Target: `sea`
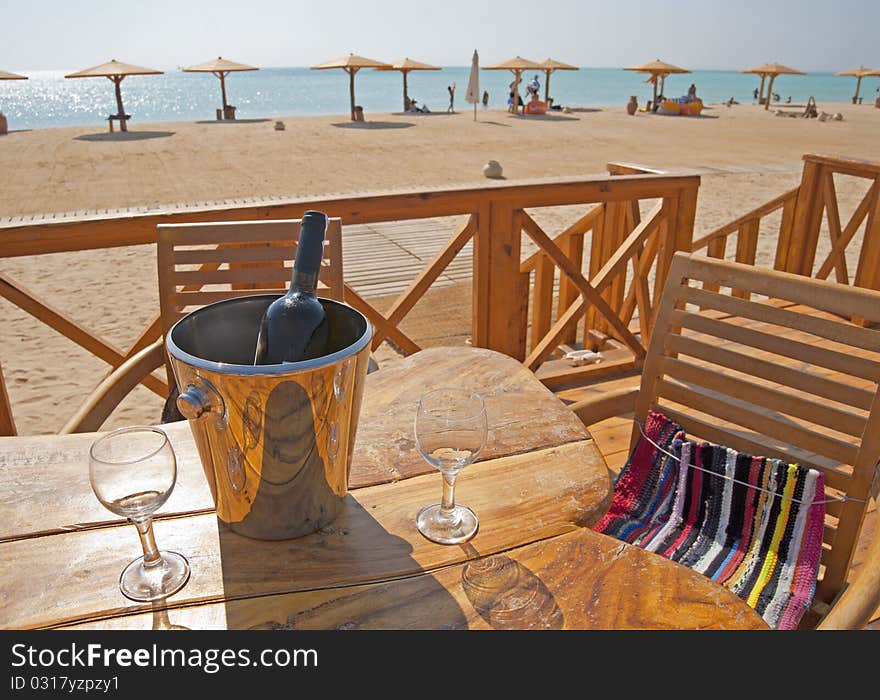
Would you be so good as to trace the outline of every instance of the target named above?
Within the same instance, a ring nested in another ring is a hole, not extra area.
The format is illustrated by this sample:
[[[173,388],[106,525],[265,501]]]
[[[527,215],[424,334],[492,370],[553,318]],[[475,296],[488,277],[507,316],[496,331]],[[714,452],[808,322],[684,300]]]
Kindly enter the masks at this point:
[[[64,79],[65,71],[17,71],[30,79],[0,82],[0,109],[6,116],[11,130],[74,126],[105,125],[107,115],[117,112],[113,85],[106,77]],[[341,69],[313,71],[307,67],[271,67],[249,72],[231,73],[226,79],[228,103],[235,106],[238,120],[307,115],[349,115],[349,78]],[[214,120],[221,101],[219,80],[211,74],[184,72],[173,66],[160,75],[127,76],[121,84],[125,112],[133,116],[130,124],[175,121]],[[557,105],[573,107],[621,107],[635,94],[641,106],[652,96],[652,86],[644,81],[647,76],[618,68],[582,68],[576,71],[556,71],[551,74],[550,95]],[[723,102],[732,97],[741,103],[755,103],[753,93],[761,78],[733,71],[696,70],[689,74],[671,75],[666,80],[666,97],[684,96],[693,82],[699,95],[706,104]],[[454,110],[463,111],[474,109],[464,101],[470,71],[470,65],[431,71],[414,71],[408,74],[408,95],[430,111],[446,111],[449,105],[448,87],[455,84]],[[855,91],[855,78],[825,73],[811,73],[803,76],[781,75],[773,85],[782,103],[803,104],[812,95],[821,109],[823,103],[850,101]],[[355,76],[356,103],[362,106],[368,120],[371,114],[401,112],[404,104],[401,72],[362,69]],[[488,108],[505,109],[512,73],[504,70],[480,70],[480,92],[488,91]],[[873,102],[880,93],[880,77],[863,78],[860,93],[865,102]],[[523,73],[522,95],[533,73]],[[538,75],[544,97],[544,72]]]

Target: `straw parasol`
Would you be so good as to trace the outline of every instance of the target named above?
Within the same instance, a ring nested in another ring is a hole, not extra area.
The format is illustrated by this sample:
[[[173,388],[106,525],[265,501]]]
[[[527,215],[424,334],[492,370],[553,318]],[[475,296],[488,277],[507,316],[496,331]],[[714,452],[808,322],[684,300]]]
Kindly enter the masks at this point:
[[[522,72],[528,70],[542,70],[543,66],[539,63],[529,60],[517,55],[513,58],[501,63],[483,67],[487,70],[510,70],[514,75],[514,80],[512,84],[513,97],[509,111],[516,113],[519,100],[518,86],[521,81]]]
[[[477,105],[480,101],[479,72],[479,58],[477,50],[474,50],[467,88],[465,96],[465,101],[474,105],[474,121],[476,121]]]
[[[654,61],[624,68],[624,70],[651,74],[647,82],[653,83],[653,97],[652,104],[656,104],[658,92],[658,87],[657,82],[659,77],[660,83],[660,95],[664,94],[665,90],[665,78],[671,74],[683,74],[690,73],[691,71],[663,61],[658,58]]]
[[[416,70],[441,70],[440,67],[416,61],[407,57],[401,61],[395,62],[385,67],[380,67],[375,69],[385,71],[396,70],[401,72],[403,77],[403,97],[404,111],[407,110],[409,103],[407,77],[409,72]]]
[[[27,76],[20,75],[15,73],[0,70],[0,80],[28,80]]]
[[[836,73],[837,76],[852,76],[857,78],[857,81],[855,93],[852,99],[853,104],[857,104],[858,100],[861,81],[863,77],[875,75],[880,75],[880,69],[871,69],[861,66],[857,68]]]
[[[183,69],[184,72],[210,72],[220,79],[222,103],[222,111],[225,117],[229,109],[226,96],[225,81],[226,76],[231,72],[260,70],[256,67],[228,60],[218,57],[217,59],[209,61],[205,63],[194,65]]]
[[[143,75],[162,74],[163,72],[159,70],[137,66],[121,62],[114,59],[106,63],[66,75],[65,78],[106,77],[114,83],[118,112],[119,117],[123,117],[124,113],[120,84],[127,75]],[[122,131],[127,131],[125,118],[120,120],[120,127]]]
[[[320,70],[341,68],[350,76],[350,84],[351,120],[355,122],[355,106],[354,77],[358,70],[362,68],[391,68],[391,64],[367,58],[350,53],[346,56],[326,62],[310,68],[316,70]]]
[[[548,58],[540,63],[545,73],[545,92],[544,101],[547,102],[549,98],[549,86],[551,73],[556,70],[579,70],[579,68],[575,66],[557,61],[550,58]]]
[[[770,99],[772,94],[772,87],[776,77],[781,74],[802,75],[807,74],[802,71],[782,65],[778,63],[769,63],[740,71],[740,73],[749,74],[756,74],[761,76],[761,81],[759,93],[759,104],[764,104],[765,110],[769,108]],[[764,87],[765,81],[768,76],[771,78],[767,90],[766,98],[764,95]]]

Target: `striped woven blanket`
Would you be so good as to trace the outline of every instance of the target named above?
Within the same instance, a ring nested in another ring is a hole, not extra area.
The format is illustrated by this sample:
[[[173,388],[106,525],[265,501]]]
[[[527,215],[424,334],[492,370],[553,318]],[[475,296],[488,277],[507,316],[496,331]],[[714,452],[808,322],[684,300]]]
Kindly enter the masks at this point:
[[[610,509],[593,529],[679,562],[724,585],[755,609],[773,629],[795,629],[810,604],[816,587],[825,513],[824,476],[818,471],[775,459],[754,456],[717,445],[689,440],[681,427],[660,413],[650,412],[643,433],[617,479]]]

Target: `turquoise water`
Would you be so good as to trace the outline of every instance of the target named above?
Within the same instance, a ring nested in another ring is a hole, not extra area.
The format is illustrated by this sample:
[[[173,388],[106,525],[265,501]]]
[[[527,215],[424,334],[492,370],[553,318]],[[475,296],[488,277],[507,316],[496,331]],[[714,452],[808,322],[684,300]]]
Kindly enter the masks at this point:
[[[112,83],[105,78],[65,79],[62,72],[19,72],[29,76],[28,81],[0,81],[0,109],[7,115],[10,130],[66,126],[105,125],[106,116],[117,111]],[[234,74],[227,78],[228,101],[237,107],[238,119],[298,115],[347,115],[349,110],[348,77],[342,70],[313,71],[307,68],[265,68],[258,71]],[[166,121],[191,121],[215,118],[215,110],[220,104],[219,81],[211,74],[185,73],[173,68],[160,75],[127,77],[121,85],[126,112],[133,115],[133,124]],[[572,106],[624,105],[630,95],[637,95],[641,105],[651,97],[651,85],[644,82],[646,76],[620,69],[584,68],[578,71],[555,71],[551,76],[551,95],[558,104]],[[666,96],[683,96],[693,81],[705,103],[720,102],[732,97],[743,103],[753,102],[752,91],[759,85],[759,77],[730,71],[699,71],[667,78]],[[458,111],[472,109],[464,101],[470,66],[409,73],[409,95],[433,111],[445,111],[448,105],[447,85],[457,84],[455,106]],[[802,103],[812,94],[820,106],[828,102],[848,102],[855,91],[855,78],[816,73],[803,76],[779,76],[773,86],[784,101],[790,95],[793,103]],[[356,100],[368,115],[402,110],[402,78],[399,72],[382,72],[363,69],[356,76]],[[489,108],[505,108],[511,72],[480,70],[480,88],[489,92]],[[860,94],[868,103],[876,99],[880,78],[863,78]],[[545,76],[540,74],[542,96]],[[526,72],[524,82],[532,77]]]

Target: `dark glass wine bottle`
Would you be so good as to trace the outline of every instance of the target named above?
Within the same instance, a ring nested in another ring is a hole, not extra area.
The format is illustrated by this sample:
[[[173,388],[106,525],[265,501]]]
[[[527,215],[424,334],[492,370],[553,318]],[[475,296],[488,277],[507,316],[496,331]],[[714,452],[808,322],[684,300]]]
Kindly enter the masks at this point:
[[[286,295],[277,299],[270,304],[261,320],[254,360],[254,365],[276,364],[312,359],[326,354],[328,327],[325,310],[315,294],[323,251],[323,246],[328,220],[324,213],[310,210],[303,214],[299,240],[292,272],[290,288]]]

